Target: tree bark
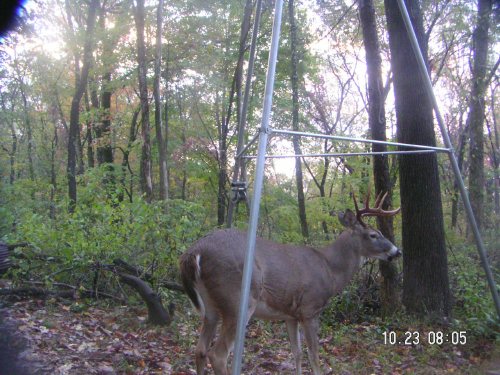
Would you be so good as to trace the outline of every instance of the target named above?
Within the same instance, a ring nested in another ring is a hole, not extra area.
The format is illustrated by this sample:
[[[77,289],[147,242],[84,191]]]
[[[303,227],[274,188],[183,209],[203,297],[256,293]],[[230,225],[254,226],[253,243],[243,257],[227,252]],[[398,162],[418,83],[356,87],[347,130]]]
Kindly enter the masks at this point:
[[[99,10],[99,24],[101,39],[102,51],[100,56],[101,64],[103,71],[101,79],[100,101],[98,100],[96,89],[91,93],[93,97],[91,100],[98,110],[99,116],[99,120],[95,130],[97,140],[97,148],[96,152],[98,165],[103,169],[103,184],[110,199],[113,195],[115,190],[115,173],[114,158],[111,131],[112,118],[111,111],[111,102],[113,93],[111,84],[113,69],[113,63],[109,60],[113,55],[116,44],[118,40],[114,34],[113,30],[106,29],[106,19],[108,12],[106,9],[106,2],[103,2]]]
[[[368,105],[369,125],[372,139],[386,141],[385,99],[382,75],[380,47],[378,38],[373,0],[359,0],[359,12],[362,29],[366,58],[368,81]],[[381,300],[383,312],[388,313],[393,312],[398,309],[400,304],[397,284],[399,279],[396,264],[380,260],[379,265],[380,271],[383,278],[381,292]],[[391,205],[392,195],[392,187],[389,170],[388,156],[374,156],[373,167],[376,194],[383,192],[388,192],[383,209],[387,209]],[[394,243],[393,217],[377,217],[378,228],[387,239]],[[372,151],[377,152],[386,151],[387,147],[383,145],[373,144]]]
[[[161,69],[162,41],[163,19],[163,0],[159,0],[157,11],[157,23],[155,55],[154,72],[154,86],[153,91],[155,106],[155,121],[156,139],[158,147],[159,158],[160,196],[160,200],[168,200],[168,184],[167,165],[166,148],[165,141],[162,130],[161,96],[160,93]]]
[[[403,268],[404,275],[403,288],[403,302],[408,312],[422,315],[437,316],[450,315],[451,306],[442,207],[437,160],[435,153],[430,155],[404,155],[399,158],[400,185],[402,216]],[[399,142],[434,146],[436,142],[433,125],[433,109],[418,69],[417,61],[411,47],[403,21],[396,0],[384,0],[388,28],[392,70],[394,75],[394,85],[397,122],[397,134]],[[423,30],[423,23],[418,2],[405,1],[424,57],[427,64],[427,47]]]
[[[237,115],[238,128],[237,132],[238,136],[237,153],[242,146],[245,137],[246,121],[246,113],[241,113],[243,112],[241,101],[243,74],[243,58],[249,31],[252,11],[252,0],[246,0],[241,28],[240,30],[239,53],[239,58],[235,73],[235,81],[237,100]],[[240,159],[235,161],[232,180],[233,182],[242,181],[246,181],[246,177],[245,162]],[[234,214],[238,201],[236,196],[232,195],[229,201],[226,227],[231,227],[233,223]],[[254,21],[254,31],[255,29],[255,23],[261,16],[256,13]],[[252,57],[250,55],[248,70],[252,69],[254,68],[250,66]],[[260,13],[260,7],[255,11]],[[250,85],[245,91],[249,92]],[[240,117],[244,115],[244,119]]]
[[[89,118],[86,123],[86,131],[87,153],[87,160],[88,168],[95,168],[95,159],[93,145],[94,139],[93,134],[94,122],[93,118]],[[91,114],[90,100],[89,102],[88,88],[84,94],[85,107],[87,112]]]
[[[68,185],[69,207],[69,211],[73,212],[75,208],[77,200],[76,166],[77,158],[79,126],[80,102],[86,88],[89,71],[91,63],[92,47],[93,37],[96,19],[96,14],[99,4],[99,0],[92,0],[89,5],[88,11],[86,31],[86,35],[83,54],[83,65],[75,86],[75,92],[71,102],[70,119],[68,143],[68,158],[67,169]]]
[[[151,202],[153,195],[151,157],[150,127],[147,79],[146,51],[144,35],[145,21],[144,0],[136,0],[136,5],[134,8],[134,14],[137,36],[137,54],[138,68],[139,90],[141,109],[142,141],[141,166],[141,179],[141,188],[147,202]]]
[[[30,180],[34,181],[34,175],[33,152],[33,141],[31,121],[28,107],[26,90],[25,85],[21,76],[20,79],[20,87],[21,95],[23,103],[23,109],[24,121],[26,129],[27,139],[28,168]]]
[[[474,59],[472,77],[472,86],[469,112],[467,120],[469,124],[470,133],[469,157],[470,155],[469,182],[469,189],[471,205],[475,214],[478,225],[481,229],[484,213],[485,178],[484,169],[484,126],[485,100],[486,86],[485,81],[487,66],[488,44],[488,33],[492,8],[492,0],[478,0],[478,7],[477,22],[472,39],[472,47]]]
[[[126,180],[127,168],[132,176],[132,173],[129,162],[129,158],[130,152],[137,137],[137,126],[138,118],[140,111],[140,107],[134,110],[130,127],[129,131],[129,135],[126,149],[121,151],[123,151],[123,157],[121,165],[122,174],[121,175],[121,183],[122,189],[118,195],[118,199],[121,203],[124,198],[124,192],[127,191]],[[133,199],[132,192],[133,192],[132,185],[132,178],[130,184],[130,189],[128,193],[129,200],[131,203]]]
[[[295,17],[295,9],[294,0],[289,0],[288,5],[288,11],[290,26],[291,63],[291,71],[292,101],[292,129],[295,131],[299,131],[299,115],[298,66],[299,58],[297,48],[298,39],[297,36],[297,27]],[[302,166],[301,158],[295,157],[295,176],[297,188],[297,197],[301,230],[303,238],[307,242],[309,237],[309,233],[306,214],[304,188]],[[301,155],[302,153],[298,136],[294,136],[292,139],[295,155]]]
[[[15,127],[14,126],[14,122],[10,119],[5,121],[8,122],[10,130],[12,143],[10,151],[4,147],[4,150],[8,153],[10,166],[9,181],[10,185],[14,184],[15,180],[16,170],[15,165],[16,165],[15,161],[17,150],[18,139],[16,133]],[[7,107],[6,107],[4,95],[0,96],[2,110],[7,114]],[[11,97],[11,107],[10,112],[14,112],[14,107],[13,94]]]

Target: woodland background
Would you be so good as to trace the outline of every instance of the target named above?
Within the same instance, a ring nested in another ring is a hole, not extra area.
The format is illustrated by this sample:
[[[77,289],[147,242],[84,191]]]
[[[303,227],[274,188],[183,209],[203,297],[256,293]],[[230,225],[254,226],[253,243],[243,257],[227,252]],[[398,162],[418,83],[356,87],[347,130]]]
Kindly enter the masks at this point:
[[[158,323],[170,325],[175,302],[178,320],[189,319],[190,309],[176,280],[178,257],[189,245],[213,228],[227,225],[231,205],[234,159],[253,17],[253,1],[233,0],[202,1],[196,0],[149,1],[139,0],[46,0],[26,2],[18,27],[4,36],[0,49],[0,237],[9,247],[1,293],[12,298],[27,295],[45,299],[65,297],[77,314],[95,304],[141,306],[141,291],[152,290],[163,302]],[[404,260],[391,264],[367,262],[358,278],[323,314],[325,330],[368,321],[374,332],[390,317],[407,327],[407,317],[417,315],[424,322],[465,330],[477,345],[499,342],[498,321],[446,155],[431,156],[291,159],[267,162],[258,235],[282,242],[320,245],[332,240],[342,229],[334,214],[352,206],[352,192],[361,197],[371,190],[390,191],[389,204],[403,211],[393,222],[377,222],[383,232],[404,248]],[[410,63],[397,63],[412,53],[400,34],[394,1],[288,1],[285,8],[275,86],[272,127],[282,129],[427,144],[442,144],[427,101],[419,96],[419,75]],[[415,1],[409,8],[426,56],[433,83],[482,231],[497,282],[500,276],[499,225],[500,201],[498,111],[499,5],[492,1]],[[265,0],[263,8],[245,138],[250,139],[259,129],[274,2]],[[270,148],[274,153],[369,152],[369,145],[308,139],[271,139]],[[245,204],[239,203],[234,214],[234,226],[245,228],[249,216]],[[253,183],[253,162],[247,162],[237,179]],[[417,95],[413,100],[404,87]],[[125,285],[131,283],[139,295]]]

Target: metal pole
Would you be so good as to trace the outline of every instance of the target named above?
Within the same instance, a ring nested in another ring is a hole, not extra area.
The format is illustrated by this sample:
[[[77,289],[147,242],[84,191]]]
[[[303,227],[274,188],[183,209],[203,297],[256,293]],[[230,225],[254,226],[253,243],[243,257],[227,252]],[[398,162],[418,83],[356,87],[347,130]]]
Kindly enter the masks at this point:
[[[403,0],[397,0],[407,31],[410,41],[418,63],[420,72],[423,78],[427,92],[432,102],[438,124],[440,128],[445,146],[450,149],[449,156],[450,160],[460,191],[469,222],[473,232],[478,250],[487,279],[499,319],[500,319],[500,301],[491,269],[488,260],[485,247],[471,206],[470,202],[453,149],[453,147],[439,109],[432,85],[423,56],[406,7]]]
[[[251,141],[247,143],[248,144],[244,146],[242,150],[237,153],[236,158],[237,159],[241,157],[257,140],[259,137],[259,133],[257,133],[251,140]]]
[[[323,153],[305,154],[295,155],[297,154],[281,155],[266,155],[266,159],[275,159],[294,158],[317,157],[339,157],[362,156],[387,155],[414,154],[418,154],[437,153],[437,150],[413,150],[409,151],[391,151],[369,152],[363,152],[341,153]],[[250,155],[246,156],[242,156],[242,158],[247,159],[256,159],[258,155]]]
[[[257,0],[255,14],[249,59],[248,65],[248,69],[246,78],[244,95],[239,124],[238,129],[237,156],[236,157],[233,174],[233,183],[237,182],[239,178],[241,161],[241,153],[242,153],[245,131],[248,106],[250,96],[251,80],[253,75],[253,71],[255,58],[256,44],[260,23],[262,3],[262,0]],[[236,203],[231,199],[229,203],[227,226],[231,227],[233,223],[233,216]]]
[[[304,132],[285,130],[271,129],[272,134],[295,135],[304,136],[317,138],[330,139],[339,141],[358,142],[362,143],[379,144],[383,145],[405,147],[417,149],[433,150],[445,152],[450,152],[452,149],[447,148],[424,145],[409,144],[397,142],[382,141],[344,136],[338,136]]]
[[[245,259],[242,280],[239,313],[236,335],[232,371],[232,375],[240,375],[241,371],[244,342],[247,321],[249,317],[247,317],[251,279],[253,267],[256,237],[264,173],[265,159],[269,129],[269,123],[271,111],[275,75],[275,71],[279,46],[279,40],[281,25],[282,8],[283,0],[277,0],[275,4],[275,10],[272,34],[265,89],[262,120],[259,137],[258,154],[256,166],[253,197],[250,212],[249,227],[247,237],[247,250],[245,255]]]

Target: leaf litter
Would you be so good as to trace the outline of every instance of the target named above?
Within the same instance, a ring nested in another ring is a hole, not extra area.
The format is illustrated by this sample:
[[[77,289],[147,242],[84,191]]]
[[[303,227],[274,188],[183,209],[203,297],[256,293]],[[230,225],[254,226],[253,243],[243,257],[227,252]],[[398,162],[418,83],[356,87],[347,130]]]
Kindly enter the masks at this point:
[[[195,374],[194,351],[198,335],[199,319],[187,306],[178,312],[171,327],[153,327],[147,323],[147,309],[123,306],[113,307],[97,304],[75,308],[55,300],[31,300],[12,303],[0,309],[0,351],[4,345],[14,352],[17,362],[10,372],[5,373],[0,370],[1,375],[64,374],[159,374],[188,375]],[[492,340],[477,340],[463,347],[448,345],[433,348],[428,345],[398,346],[384,345],[377,325],[368,323],[354,324],[338,333],[334,330],[324,333],[320,341],[322,365],[327,374],[393,374],[494,374],[498,363],[498,345]],[[257,321],[249,323],[243,373],[259,375],[295,373],[295,362],[291,354],[284,325]],[[311,374],[304,347],[303,374]]]

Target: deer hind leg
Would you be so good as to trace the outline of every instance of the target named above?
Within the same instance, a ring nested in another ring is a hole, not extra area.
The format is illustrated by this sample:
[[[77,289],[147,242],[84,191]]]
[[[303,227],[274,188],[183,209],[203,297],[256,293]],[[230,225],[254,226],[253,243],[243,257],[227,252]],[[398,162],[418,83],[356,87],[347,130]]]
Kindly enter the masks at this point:
[[[207,353],[211,343],[215,335],[216,331],[217,324],[219,320],[218,314],[214,311],[207,310],[204,317],[200,337],[196,349],[196,358],[195,356],[196,363],[197,375],[205,375],[205,368],[207,360]]]
[[[235,340],[237,325],[238,313],[234,311],[227,311],[225,315],[222,316],[222,325],[220,334],[213,348],[210,350],[208,355],[212,366],[216,375],[226,375],[230,373],[230,369],[227,363],[229,355],[233,348]],[[249,308],[247,311],[247,316],[245,325],[247,325],[254,312],[257,305],[257,300],[251,297],[249,303]]]
[[[298,321],[293,319],[289,320],[286,320],[286,325],[288,333],[291,346],[291,349],[295,359],[296,371],[296,375],[301,375],[301,362],[302,356],[300,336]]]
[[[227,375],[228,371],[227,362],[229,354],[233,347],[236,329],[236,324],[237,320],[236,317],[229,317],[225,316],[222,320],[222,325],[220,334],[213,348],[209,351],[208,355],[213,369],[216,375]]]
[[[314,375],[321,375],[321,370],[320,366],[318,348],[319,350],[318,336],[318,332],[319,324],[318,319],[310,319],[302,322],[302,326],[304,330],[304,335],[307,347],[308,347],[308,355],[311,366],[313,370]]]

